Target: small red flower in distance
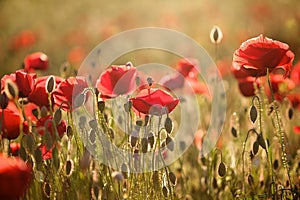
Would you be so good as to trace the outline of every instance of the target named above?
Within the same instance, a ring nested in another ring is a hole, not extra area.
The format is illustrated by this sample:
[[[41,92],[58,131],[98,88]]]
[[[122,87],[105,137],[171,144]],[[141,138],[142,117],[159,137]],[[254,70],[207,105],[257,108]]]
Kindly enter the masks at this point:
[[[150,90],[145,89],[147,90],[142,90],[140,94],[139,95],[135,97],[130,99],[132,102],[134,108],[139,112],[145,114],[161,115],[172,112],[179,102],[179,100],[174,98],[168,93],[160,89],[152,90],[148,89]]]
[[[29,186],[31,179],[32,175],[32,171],[31,169],[24,161],[17,157],[8,157],[2,154],[0,154],[0,199],[18,199],[22,197]]]
[[[47,55],[41,52],[35,52],[25,57],[24,62],[24,67],[25,71],[30,72],[32,72],[36,70],[47,70],[49,66],[49,62],[48,57]]]
[[[6,82],[9,79],[15,83],[16,83],[17,86],[19,91],[19,97],[28,97],[29,94],[34,90],[35,86],[35,82],[36,74],[31,73],[27,73],[23,70],[17,70],[15,73],[9,74],[2,77],[1,82],[2,90],[4,89]]]
[[[10,42],[10,48],[13,50],[17,50],[28,47],[32,46],[36,41],[36,37],[35,33],[31,30],[23,30],[12,38]]]
[[[130,64],[132,63],[127,63],[129,64],[118,66],[114,65],[110,68],[106,70],[102,73],[97,81],[96,86],[96,87],[101,94],[102,97],[107,98],[111,98],[116,97],[120,95],[125,95],[130,93],[136,89],[136,81],[137,71],[135,67]]]
[[[233,57],[232,70],[236,78],[240,78],[248,76],[258,77],[267,75],[267,69],[271,72],[277,69],[283,69],[285,72],[285,78],[290,72],[294,56],[293,52],[289,50],[289,46],[287,44],[267,38],[262,35],[259,36],[248,40],[241,45],[240,48],[235,51]]]
[[[63,81],[58,85],[56,89],[53,93],[54,99],[54,101],[57,106],[61,106],[62,109],[66,111],[69,111],[73,105],[73,100],[75,100],[78,95],[86,88],[88,87],[88,85],[86,79],[83,77],[69,77],[69,78]]]
[[[13,143],[10,143],[10,153],[14,156],[18,156],[19,154],[20,147],[20,143],[15,142],[11,142]]]
[[[293,68],[291,72],[290,77],[295,84],[300,85],[300,61],[298,61],[298,62]]]
[[[42,143],[39,147],[40,151],[41,149],[42,154],[42,158],[43,160],[47,160],[52,158],[52,149],[51,147],[48,151],[45,145],[43,144]]]

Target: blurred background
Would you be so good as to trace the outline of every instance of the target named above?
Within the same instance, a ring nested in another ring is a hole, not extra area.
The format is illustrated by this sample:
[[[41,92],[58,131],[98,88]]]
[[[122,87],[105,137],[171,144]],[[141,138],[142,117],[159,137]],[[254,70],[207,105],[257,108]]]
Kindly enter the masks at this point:
[[[59,68],[63,62],[68,61],[72,65],[78,68],[81,62],[88,53],[102,41],[115,34],[134,28],[150,26],[163,27],[177,30],[191,37],[204,47],[210,54],[214,54],[214,45],[210,43],[209,34],[213,25],[217,25],[222,29],[224,37],[218,51],[218,60],[226,62],[229,68],[233,52],[247,39],[263,34],[271,38],[287,43],[296,55],[295,60],[299,60],[300,50],[300,0],[262,0],[242,1],[236,0],[226,1],[212,0],[182,1],[166,0],[162,1],[156,0],[142,2],[137,0],[124,1],[92,0],[88,1],[78,0],[53,0],[49,1],[29,0],[0,0],[0,73],[2,77],[6,73],[12,72],[21,67],[24,58],[27,54],[37,51],[41,51],[49,55],[50,67],[46,73],[59,74]]]

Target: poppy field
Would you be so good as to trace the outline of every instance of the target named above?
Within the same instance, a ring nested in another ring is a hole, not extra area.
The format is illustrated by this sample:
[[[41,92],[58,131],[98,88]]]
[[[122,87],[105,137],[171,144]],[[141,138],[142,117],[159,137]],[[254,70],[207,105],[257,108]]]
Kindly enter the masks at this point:
[[[229,7],[216,1],[194,2],[188,5],[181,2],[157,2],[158,8],[147,2],[138,11],[135,0],[122,7],[120,2],[95,1],[87,2],[66,0],[58,10],[55,2],[22,2],[2,0],[0,4],[0,28],[4,30],[0,35],[1,90],[0,97],[0,199],[99,199],[113,200],[166,199],[170,200],[245,199],[300,199],[300,39],[300,4],[295,0],[288,3],[278,0],[228,3]]]

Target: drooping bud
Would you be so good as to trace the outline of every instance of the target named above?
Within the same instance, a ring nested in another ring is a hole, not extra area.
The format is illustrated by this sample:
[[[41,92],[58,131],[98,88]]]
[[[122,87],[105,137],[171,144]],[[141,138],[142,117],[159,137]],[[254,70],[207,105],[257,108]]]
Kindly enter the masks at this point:
[[[218,168],[218,172],[219,176],[224,177],[226,174],[226,167],[224,163],[225,162],[221,162]]]
[[[171,133],[173,126],[171,118],[167,117],[165,121],[165,122],[164,126],[167,132],[167,133]]]
[[[257,110],[255,106],[253,105],[252,104],[250,111],[250,118],[253,124],[254,122],[255,124],[255,122],[257,118]]]

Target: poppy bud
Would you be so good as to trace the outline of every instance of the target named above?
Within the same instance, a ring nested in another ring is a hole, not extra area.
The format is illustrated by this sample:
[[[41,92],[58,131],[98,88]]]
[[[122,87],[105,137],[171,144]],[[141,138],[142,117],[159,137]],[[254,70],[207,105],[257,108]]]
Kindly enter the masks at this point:
[[[72,160],[67,160],[65,167],[65,170],[66,176],[70,176],[71,175],[73,171],[74,165]]]
[[[210,35],[210,39],[212,43],[216,44],[220,43],[223,37],[223,34],[220,28],[221,27],[215,26],[211,29]]]
[[[290,120],[291,120],[293,116],[293,112],[294,113],[292,108],[289,108],[288,111],[288,116]]]
[[[95,119],[93,119],[89,121],[89,125],[91,128],[96,130],[98,125],[97,120]]]
[[[258,136],[257,134],[257,140],[256,140],[263,149],[266,149],[266,144],[264,139],[262,135],[263,134],[259,134]]]
[[[109,137],[112,139],[114,139],[115,134],[114,130],[110,127],[108,131]]]
[[[168,195],[168,190],[166,186],[163,186],[162,191],[164,196],[167,197]]]
[[[237,137],[237,131],[234,126],[233,128],[232,126],[231,131],[232,135],[235,137]]]
[[[54,119],[55,125],[59,125],[61,122],[62,118],[62,114],[61,109],[57,109],[54,114]]]
[[[19,91],[17,86],[14,82],[9,79],[6,81],[5,88],[5,93],[6,93],[8,98],[12,100],[13,99],[17,99],[18,97],[18,95]]]
[[[151,131],[148,135],[148,143],[149,143],[151,148],[153,148],[154,142],[154,135]]]
[[[70,140],[73,136],[73,131],[71,126],[68,126],[67,129],[67,135]]]
[[[81,93],[77,96],[76,97],[74,101],[74,105],[75,107],[79,107],[83,105],[85,101],[85,94],[83,93]]]
[[[219,176],[224,177],[226,173],[226,167],[224,163],[225,162],[221,162],[218,168],[218,172]]]
[[[257,110],[255,106],[253,105],[252,104],[250,111],[250,118],[253,124],[256,120],[257,118]]]
[[[141,147],[142,147],[141,151],[144,153],[147,153],[148,145],[148,139],[146,138],[142,138],[141,143]]]
[[[91,129],[89,133],[89,141],[93,146],[95,144],[96,138],[96,133],[95,129]]]
[[[169,175],[169,179],[171,183],[175,186],[177,181],[176,175],[172,172],[168,172],[170,173],[167,175]]]
[[[55,77],[51,75],[52,76],[49,76],[46,82],[46,89],[47,93],[52,93],[52,91],[53,91],[55,87],[55,82],[56,84],[55,80]]]
[[[171,133],[173,126],[172,121],[168,116],[165,121],[165,122],[164,126],[167,132],[167,133]]]
[[[253,144],[253,154],[256,155],[259,149],[259,144],[256,140]]]
[[[105,106],[105,102],[103,101],[99,101],[98,104],[98,108],[102,114],[103,110],[104,112]]]
[[[49,183],[45,182],[43,187],[43,191],[46,197],[49,198],[50,198],[51,192],[51,187]]]
[[[147,80],[148,85],[151,86],[152,86],[153,82],[153,79],[150,77],[148,77]]]
[[[4,109],[7,107],[9,100],[5,92],[4,92],[0,94],[0,106],[3,110]]]
[[[167,136],[166,141],[167,148],[171,151],[175,150],[174,149],[174,144],[173,139],[169,136]]]

